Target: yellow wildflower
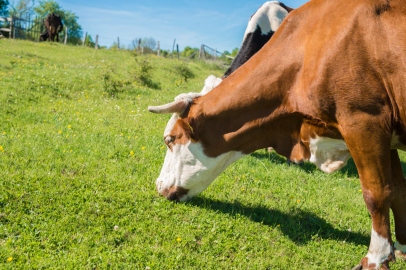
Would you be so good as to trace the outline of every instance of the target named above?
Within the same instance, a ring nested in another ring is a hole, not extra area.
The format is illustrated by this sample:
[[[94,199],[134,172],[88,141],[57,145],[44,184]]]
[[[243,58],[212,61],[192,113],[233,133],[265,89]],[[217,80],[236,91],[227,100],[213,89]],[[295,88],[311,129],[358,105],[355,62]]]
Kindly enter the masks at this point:
[[[13,257],[9,257],[7,260],[8,262],[12,261]]]
[[[59,134],[63,133],[61,132],[63,131],[58,131]]]
[[[179,241],[177,242],[181,241],[181,238],[177,238],[176,241]]]
[[[142,147],[142,150],[146,149],[144,148],[146,147]]]

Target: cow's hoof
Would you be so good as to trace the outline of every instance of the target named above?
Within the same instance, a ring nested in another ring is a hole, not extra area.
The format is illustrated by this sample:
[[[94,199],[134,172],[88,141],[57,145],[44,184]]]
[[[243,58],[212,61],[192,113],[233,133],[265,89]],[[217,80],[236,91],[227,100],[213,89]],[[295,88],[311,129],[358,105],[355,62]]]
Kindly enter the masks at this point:
[[[395,254],[396,258],[401,259],[405,261],[406,261],[406,254],[398,250],[395,250]]]
[[[375,263],[369,264],[368,262],[368,258],[366,257],[364,257],[358,265],[351,269],[354,270],[390,270],[389,263],[390,262],[394,263],[396,262],[395,255],[394,257],[392,253],[381,265],[376,265]]]
[[[406,261],[406,245],[402,245],[398,242],[396,242],[394,246],[394,249],[396,258]]]
[[[358,265],[351,269],[354,270],[362,270],[363,269],[362,264],[358,264]]]

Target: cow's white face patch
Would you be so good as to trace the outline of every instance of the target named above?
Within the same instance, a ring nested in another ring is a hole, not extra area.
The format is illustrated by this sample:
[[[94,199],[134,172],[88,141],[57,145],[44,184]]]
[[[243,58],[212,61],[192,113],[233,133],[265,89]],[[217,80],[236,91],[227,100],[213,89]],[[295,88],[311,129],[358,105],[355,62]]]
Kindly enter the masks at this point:
[[[172,151],[168,149],[162,170],[156,182],[156,186],[159,193],[161,193],[173,187],[179,187],[188,190],[187,194],[180,198],[177,198],[181,201],[184,201],[198,194],[206,189],[223,170],[228,166],[245,155],[241,153],[232,151],[232,152],[225,153],[215,158],[208,157],[204,154],[202,144],[189,142],[185,145],[179,144],[172,146]]]
[[[333,139],[326,137],[318,137],[317,134],[315,139],[311,138],[310,141],[309,147],[311,155],[310,161],[319,167],[322,171],[327,173],[331,173],[343,167],[351,156],[347,146],[344,140]]]
[[[269,1],[264,4],[251,18],[248,24],[248,26],[245,32],[243,42],[248,34],[254,32],[259,25],[262,35],[267,35],[271,31],[275,32],[281,24],[284,18],[288,15],[288,11],[281,7],[278,1]]]
[[[378,266],[384,262],[389,256],[391,254],[393,254],[393,249],[391,245],[388,240],[378,235],[376,231],[372,228],[371,237],[371,242],[369,248],[369,250],[366,256],[368,259],[368,264],[374,264]]]

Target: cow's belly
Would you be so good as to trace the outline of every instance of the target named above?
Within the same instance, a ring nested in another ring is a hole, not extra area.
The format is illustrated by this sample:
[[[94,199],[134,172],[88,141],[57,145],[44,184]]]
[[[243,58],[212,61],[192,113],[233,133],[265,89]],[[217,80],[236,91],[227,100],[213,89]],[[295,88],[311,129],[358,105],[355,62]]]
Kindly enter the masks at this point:
[[[310,138],[309,148],[311,155],[309,161],[313,163],[317,166],[323,171],[327,173],[331,173],[345,166],[347,162],[351,155],[347,146],[344,140],[316,136],[316,138]],[[401,150],[406,151],[406,145],[401,143],[397,134],[393,133],[391,144],[391,149],[397,149]]]

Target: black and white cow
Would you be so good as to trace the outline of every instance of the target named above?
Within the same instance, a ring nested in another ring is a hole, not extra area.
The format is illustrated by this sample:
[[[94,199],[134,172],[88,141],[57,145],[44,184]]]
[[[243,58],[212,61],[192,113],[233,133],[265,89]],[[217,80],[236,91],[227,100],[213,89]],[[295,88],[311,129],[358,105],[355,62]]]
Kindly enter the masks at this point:
[[[277,1],[268,1],[261,6],[251,17],[249,20],[239,52],[236,56],[231,65],[221,78],[217,78],[212,75],[207,78],[205,82],[205,85],[201,93],[204,94],[210,91],[222,82],[222,80],[226,78],[241,66],[263,47],[270,39],[281,24],[283,20],[293,9]]]

